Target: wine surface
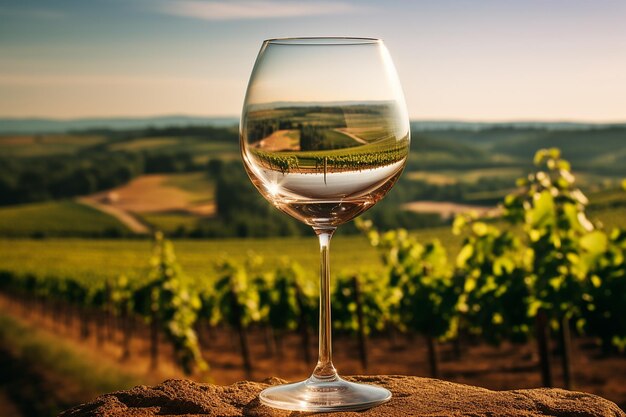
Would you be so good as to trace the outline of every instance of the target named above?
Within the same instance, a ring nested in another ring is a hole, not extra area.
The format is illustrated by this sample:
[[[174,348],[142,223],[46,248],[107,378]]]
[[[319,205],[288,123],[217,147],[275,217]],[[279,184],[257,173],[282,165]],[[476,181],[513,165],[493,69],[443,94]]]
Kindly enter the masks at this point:
[[[320,227],[335,227],[355,217],[372,206],[389,191],[401,173],[409,150],[409,127],[393,102],[367,102],[363,103],[273,103],[251,106],[244,114],[241,127],[243,159],[249,176],[262,195],[281,210],[310,225]]]

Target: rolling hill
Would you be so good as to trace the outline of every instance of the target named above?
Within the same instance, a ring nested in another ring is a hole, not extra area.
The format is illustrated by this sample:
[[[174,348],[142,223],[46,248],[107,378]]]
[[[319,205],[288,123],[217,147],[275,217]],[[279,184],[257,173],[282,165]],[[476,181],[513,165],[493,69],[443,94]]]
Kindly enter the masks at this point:
[[[0,234],[9,236],[45,234],[78,236],[127,233],[127,228],[109,215],[72,202],[72,198],[90,196],[99,204],[113,191],[121,191],[122,202],[103,202],[127,213],[148,228],[159,228],[171,232],[197,230],[201,220],[215,216],[215,207],[219,207],[213,196],[216,171],[226,161],[239,159],[238,131],[233,126],[223,127],[209,126],[206,118],[162,118],[109,120],[104,119],[69,121],[64,128],[90,125],[89,129],[68,133],[0,134],[0,198],[3,205],[21,203],[0,209]],[[411,152],[405,174],[383,203],[386,210],[416,201],[451,202],[461,204],[493,205],[514,186],[514,180],[532,169],[532,156],[538,148],[555,146],[561,148],[565,157],[572,162],[577,178],[587,192],[617,187],[626,174],[626,125],[599,125],[568,123],[524,123],[502,124],[451,122],[413,122]],[[73,213],[86,214],[86,209],[104,216],[78,224],[72,223]],[[237,182],[228,186],[227,194],[243,192],[244,186]],[[199,212],[195,208],[211,205],[212,210]],[[161,178],[165,181],[149,183],[148,178]],[[250,184],[243,173],[237,180]],[[0,121],[0,132],[8,126]],[[39,127],[46,130],[48,125],[42,122]],[[150,123],[152,127],[137,127],[143,124]],[[100,123],[110,123],[106,126],[96,127]],[[385,218],[398,217],[388,213]],[[129,129],[119,129],[124,126],[134,126]],[[134,204],[127,204],[136,196]]]

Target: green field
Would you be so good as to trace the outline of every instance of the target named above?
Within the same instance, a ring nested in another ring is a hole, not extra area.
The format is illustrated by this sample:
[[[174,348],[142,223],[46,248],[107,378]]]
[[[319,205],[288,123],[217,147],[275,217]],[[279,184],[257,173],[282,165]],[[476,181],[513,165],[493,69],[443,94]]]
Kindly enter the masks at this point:
[[[179,138],[161,137],[147,137],[129,142],[115,143],[109,146],[109,149],[113,151],[140,151],[171,146],[179,144]]]
[[[193,196],[190,202],[196,203],[201,202],[213,201],[214,187],[215,189],[213,182],[205,172],[195,172],[194,173],[170,174],[164,182],[163,185],[178,188],[193,194]]]
[[[494,162],[496,158],[504,158],[511,162],[518,162],[530,161],[537,150],[541,148],[557,147],[563,151],[563,157],[571,162],[576,172],[585,171],[611,175],[626,175],[626,151],[624,147],[626,132],[623,126],[600,125],[583,129],[568,129],[556,126],[550,129],[533,127],[514,127],[503,125],[494,125],[481,129],[466,129],[446,128],[416,132],[413,136],[414,142],[421,142],[425,144],[424,149],[428,151],[427,159],[437,158],[436,150],[442,148],[439,157],[445,157],[445,153],[452,155],[454,150],[444,148],[463,147],[476,156],[480,156],[477,151],[482,152],[483,159]],[[443,158],[440,162],[446,162]]]
[[[589,218],[594,221],[599,221],[604,228],[608,230],[612,230],[613,228],[617,228],[626,229],[626,207],[622,207],[620,208],[602,208],[594,209],[590,210],[589,214]]]
[[[70,341],[28,324],[10,315],[0,313],[0,346],[3,350],[3,362],[12,364],[5,375],[12,382],[22,382],[21,386],[13,385],[13,389],[18,391],[20,400],[31,402],[30,407],[37,413],[28,415],[47,416],[56,415],[63,410],[82,402],[91,401],[94,397],[108,392],[131,388],[139,384],[154,383],[147,375],[141,375],[120,367],[112,360],[104,359],[89,346],[78,346]],[[20,371],[18,375],[13,375],[17,367]],[[9,384],[5,382],[2,388],[6,389]]]
[[[118,142],[113,142],[106,148],[110,151],[143,152],[167,154],[169,153],[188,152],[198,155],[209,155],[212,157],[220,156],[238,151],[238,142],[234,140],[231,142],[211,140],[203,137],[171,136],[173,137],[140,137]]]
[[[82,279],[97,279],[114,278],[122,274],[140,278],[148,270],[152,244],[147,240],[67,239],[38,240],[26,239],[0,239],[0,269],[46,276],[78,277]],[[187,275],[194,279],[212,279],[214,262],[226,257],[243,262],[252,253],[263,256],[267,268],[275,267],[284,259],[297,261],[309,272],[311,279],[316,279],[319,259],[317,241],[312,232],[309,237],[289,238],[194,240],[176,240],[174,244],[178,259]],[[333,239],[331,256],[334,273],[347,273],[382,268],[382,264],[376,251],[362,235],[352,236],[338,236]],[[459,239],[452,235],[449,228],[419,230],[419,236],[426,240],[438,238],[454,253],[459,248]]]
[[[0,269],[45,276],[61,276],[100,280],[125,274],[131,277],[141,278],[148,272],[151,250],[150,240],[124,239],[89,239],[71,238],[29,239],[0,239]],[[315,236],[311,232],[311,236],[286,238],[193,240],[187,239],[173,241],[179,262],[190,279],[211,280],[214,275],[213,268],[216,262],[227,257],[239,262],[245,261],[250,253],[262,256],[268,269],[275,267],[284,259],[297,261],[308,271],[310,279],[316,279],[318,268],[318,248]],[[362,235],[346,236],[338,235],[333,239],[331,255],[333,274],[345,274],[366,270],[379,270],[383,267],[379,255]],[[589,218],[595,222],[599,221],[609,230],[615,227],[626,228],[626,208],[622,206],[610,207],[601,204],[590,209]],[[453,262],[461,243],[461,238],[453,235],[449,227],[415,230],[416,235],[424,242],[438,238],[448,251],[449,262]],[[65,215],[75,214],[77,210],[89,209],[73,203],[53,203]],[[623,203],[618,199],[619,193],[606,194],[606,201]],[[53,221],[48,210],[45,221]],[[177,225],[181,219],[175,219],[170,226]],[[165,216],[152,215],[156,218]]]
[[[140,216],[144,221],[148,223],[156,229],[168,234],[177,232],[181,227],[187,230],[192,230],[196,228],[200,219],[196,216],[188,214],[165,213],[147,214],[147,213]]]
[[[525,176],[530,170],[520,167],[490,167],[486,168],[457,170],[444,169],[446,170],[430,170],[406,172],[404,175],[411,180],[415,180],[424,181],[431,184],[438,185],[465,183],[474,184],[482,180],[488,180],[493,178],[506,179],[510,179],[512,186],[517,178]],[[620,175],[605,175],[584,171],[575,172],[577,184],[583,188],[591,190],[595,189],[610,188],[618,187],[621,180]]]
[[[190,152],[198,156],[220,157],[238,153],[238,142],[235,135],[233,140],[225,140],[225,138],[214,139],[201,136],[155,136],[145,135],[140,132],[136,136],[120,139],[110,138],[104,135],[75,133],[69,134],[13,135],[0,135],[0,147],[3,157],[26,158],[71,155],[86,151],[111,152],[134,152],[165,153]]]
[[[72,201],[55,201],[51,202],[37,203],[5,207],[0,207],[0,235],[5,236],[61,235],[87,236],[100,235],[104,233],[124,234],[128,232],[127,228],[114,218],[97,210]]]
[[[98,145],[106,141],[105,137],[93,135],[75,135],[33,135],[11,136],[0,136],[0,145],[3,157],[12,157],[23,158],[58,155],[69,155],[90,147]]]
[[[409,179],[425,181],[432,184],[436,184],[475,183],[482,179],[497,177],[511,178],[511,184],[514,184],[515,179],[524,175],[526,172],[523,168],[515,167],[495,167],[493,168],[474,169],[462,170],[448,170],[426,171],[416,171],[404,173]]]

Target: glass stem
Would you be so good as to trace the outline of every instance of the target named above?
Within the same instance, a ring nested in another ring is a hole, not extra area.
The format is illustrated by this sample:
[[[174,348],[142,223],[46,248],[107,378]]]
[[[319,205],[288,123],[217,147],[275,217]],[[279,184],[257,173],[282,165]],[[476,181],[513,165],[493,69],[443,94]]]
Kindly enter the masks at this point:
[[[336,370],[332,362],[332,334],[330,284],[330,267],[329,250],[331,238],[336,229],[332,228],[328,229],[314,228],[319,239],[321,260],[320,271],[320,305],[319,328],[319,355],[317,365],[311,377],[311,379],[317,382],[326,381],[333,381],[338,378]]]

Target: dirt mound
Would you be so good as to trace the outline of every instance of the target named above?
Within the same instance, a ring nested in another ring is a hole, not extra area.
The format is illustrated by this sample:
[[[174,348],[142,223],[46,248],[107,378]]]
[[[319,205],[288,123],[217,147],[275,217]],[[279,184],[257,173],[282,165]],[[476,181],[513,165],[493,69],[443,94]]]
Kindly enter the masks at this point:
[[[609,416],[622,417],[626,416],[614,403],[594,395],[557,389],[537,389],[506,391],[495,391],[433,379],[401,376],[358,376],[345,379],[379,384],[392,391],[393,397],[391,401],[378,407],[362,412],[345,412],[328,414],[335,416],[383,416],[387,417],[426,416],[471,416],[475,417],[490,416]],[[79,406],[62,413],[59,417],[107,417],[182,416],[287,416],[300,414],[268,408],[260,404],[257,395],[264,387],[285,382],[274,378],[262,383],[246,381],[227,386],[199,384],[184,380],[169,380],[155,387],[139,386],[127,391],[116,392],[99,397],[93,402]]]

